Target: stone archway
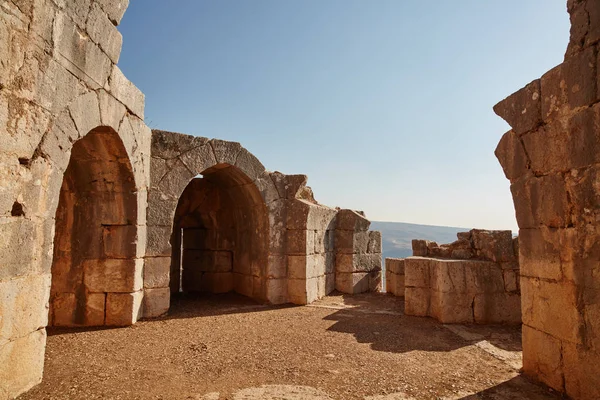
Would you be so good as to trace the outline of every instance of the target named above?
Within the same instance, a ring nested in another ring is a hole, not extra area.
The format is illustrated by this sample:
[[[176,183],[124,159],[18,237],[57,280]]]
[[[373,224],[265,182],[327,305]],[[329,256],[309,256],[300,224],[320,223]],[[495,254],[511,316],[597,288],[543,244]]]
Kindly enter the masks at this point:
[[[258,190],[250,178],[237,167],[226,164],[219,164],[202,172],[202,176],[192,179],[181,195],[175,213],[171,241],[172,249],[170,282],[171,294],[179,292],[196,292],[223,293],[234,291],[249,297],[260,297],[261,280],[268,261],[268,223],[267,208]]]
[[[112,128],[100,127],[94,129],[73,145],[70,160],[64,175],[57,209],[53,259],[51,271],[52,277],[49,312],[49,325],[62,326],[81,326],[124,325],[132,322],[131,294],[141,288],[141,274],[135,273],[142,268],[136,265],[136,247],[138,214],[136,188],[131,165],[124,146],[117,133]]]

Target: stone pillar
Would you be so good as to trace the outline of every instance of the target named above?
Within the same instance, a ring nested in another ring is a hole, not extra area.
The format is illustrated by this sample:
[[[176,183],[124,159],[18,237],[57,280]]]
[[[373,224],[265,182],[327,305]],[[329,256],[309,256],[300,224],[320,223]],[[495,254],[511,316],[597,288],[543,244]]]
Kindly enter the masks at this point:
[[[371,223],[362,214],[355,211],[345,209],[339,211],[336,219],[335,236],[336,270],[335,287],[339,292],[352,294],[373,291],[381,291],[381,272],[382,257],[381,250],[381,234],[377,231],[367,231]]]
[[[600,276],[598,270],[600,255],[600,214],[598,181],[600,177],[600,94],[598,82],[598,43],[600,39],[600,2],[593,0],[568,0],[568,8],[571,18],[571,39],[564,62],[495,106],[494,111],[513,127],[500,141],[496,153],[511,187],[520,233],[520,249],[523,331],[523,366],[525,374],[543,382],[575,399],[600,398]]]

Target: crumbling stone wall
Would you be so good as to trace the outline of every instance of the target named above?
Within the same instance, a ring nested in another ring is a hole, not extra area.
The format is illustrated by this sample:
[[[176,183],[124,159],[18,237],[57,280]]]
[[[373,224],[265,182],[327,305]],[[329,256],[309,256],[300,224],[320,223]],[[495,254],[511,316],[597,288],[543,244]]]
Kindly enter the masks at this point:
[[[379,289],[381,278],[381,238],[378,232],[367,232],[370,222],[362,215],[352,211],[334,209],[316,203],[305,175],[289,175],[267,171],[260,161],[238,143],[190,136],[172,132],[154,131],[152,138],[151,187],[148,196],[148,235],[144,281],[144,315],[148,317],[158,316],[168,311],[171,293],[179,291],[204,291],[216,293],[234,291],[261,301],[277,304],[287,303],[306,304],[324,296],[335,289],[349,294]]]
[[[583,399],[600,398],[600,276],[597,272],[600,254],[598,164],[600,157],[600,92],[598,82],[598,49],[600,38],[600,2],[593,0],[568,0],[567,5],[571,20],[571,37],[564,62],[495,106],[494,111],[508,122],[512,129],[503,136],[496,150],[496,154],[510,183],[519,227],[523,324],[523,367],[525,373],[574,398]]]
[[[0,4],[0,198],[0,359],[0,398],[12,398],[41,381],[50,292],[52,287],[53,323],[71,325],[121,325],[135,323],[142,298],[141,277],[145,240],[145,216],[146,190],[149,171],[150,133],[143,122],[144,96],[123,75],[116,65],[123,40],[116,27],[127,6],[127,0],[27,1],[6,0]],[[80,279],[81,268],[93,273],[86,279]],[[91,231],[88,236],[80,236],[85,225]],[[131,278],[123,283],[117,278],[124,275]],[[125,241],[127,248],[120,247]]]
[[[517,239],[513,239],[511,231],[488,231],[475,229],[468,232],[457,233],[458,240],[450,244],[440,245],[434,242],[422,240],[413,240],[413,256],[405,259],[386,259],[387,293],[405,297],[405,315],[433,317],[444,323],[521,323],[520,294],[518,280],[519,272]]]

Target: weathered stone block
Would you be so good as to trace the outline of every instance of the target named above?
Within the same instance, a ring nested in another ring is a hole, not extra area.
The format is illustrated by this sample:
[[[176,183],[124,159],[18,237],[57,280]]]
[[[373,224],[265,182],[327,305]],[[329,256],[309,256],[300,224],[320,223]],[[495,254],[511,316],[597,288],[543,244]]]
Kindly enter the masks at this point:
[[[10,340],[25,336],[30,332],[37,330],[44,327],[48,324],[48,313],[47,304],[50,291],[50,275],[32,275],[21,278],[0,282],[0,346]]]
[[[314,230],[287,230],[287,254],[292,255],[304,255],[313,254],[315,246],[314,241]]]
[[[84,284],[88,291],[93,292],[132,292],[140,290],[143,285],[143,259],[105,259],[103,260],[86,260],[83,262],[84,276]]]
[[[306,279],[296,279],[288,278],[288,296],[290,302],[295,304],[302,305],[308,304],[307,299],[307,284]]]
[[[463,261],[462,263],[464,267],[466,285],[465,290],[470,293],[489,294],[504,292],[504,287],[503,270],[497,263],[482,261],[468,260],[470,261]]]
[[[377,231],[369,231],[368,234],[369,235],[369,239],[367,247],[367,252],[372,254],[379,253],[379,255],[382,251],[382,241],[381,232]]]
[[[336,272],[344,272],[348,273],[357,272],[362,272],[381,271],[381,253],[376,253],[374,254],[336,254]]]
[[[119,326],[127,326],[135,323],[141,314],[141,307],[143,296],[142,290],[134,293],[108,293],[106,301],[106,325]]]
[[[335,289],[343,293],[352,294],[362,293],[369,291],[371,286],[370,278],[370,274],[366,272],[346,273],[348,272],[336,272],[335,277]]]
[[[429,315],[444,323],[473,323],[473,298],[470,294],[455,292],[449,292],[443,293],[436,291],[431,291],[430,296],[430,306]],[[408,303],[408,298],[405,303],[405,308]],[[424,307],[422,303],[417,307]]]
[[[234,274],[230,272],[207,272],[202,275],[201,287],[201,291],[213,293],[227,293],[234,290],[234,275],[239,276],[239,274]],[[249,285],[249,279],[247,278],[242,280],[244,282],[239,282],[243,285]],[[248,292],[248,288],[245,287],[241,290]],[[252,286],[250,284],[250,289]]]
[[[529,277],[534,277],[559,281],[562,279],[562,270],[560,254],[560,234],[557,229],[543,228],[537,229],[520,229],[520,271],[521,275]]]
[[[561,347],[560,341],[550,335],[535,329],[525,324],[522,329],[523,363],[523,370],[526,375],[534,379],[539,380],[551,387],[557,390],[561,390],[564,386]]]
[[[325,255],[321,254],[312,254],[314,255],[298,256],[288,256],[288,277],[295,279],[304,279],[316,277],[324,275],[326,271],[325,262]]]
[[[84,318],[86,326],[100,326],[104,325],[105,317],[105,313],[106,293],[87,293],[85,296],[85,309]]]
[[[405,269],[405,263],[404,259],[390,258],[386,258],[385,261],[385,265],[386,271],[390,271],[391,273],[400,275],[404,275]]]
[[[363,214],[353,210],[343,209],[337,213],[336,220],[336,230],[347,230],[359,232],[364,232],[368,230],[370,225],[370,222]]]
[[[423,240],[414,239],[413,238],[412,243],[413,256],[424,257],[428,256],[429,241]]]
[[[129,0],[96,0],[100,5],[110,20],[115,26],[119,24],[129,4]]]
[[[512,293],[482,293],[475,296],[472,308],[475,322],[479,324],[521,324],[521,299],[520,295]]]
[[[405,285],[409,287],[417,287],[428,288],[431,286],[430,281],[430,264],[436,261],[425,258],[410,257],[405,260]]]
[[[143,120],[144,118],[145,96],[137,87],[126,78],[118,66],[113,66],[109,81],[110,92],[115,98],[121,102],[136,116]]]
[[[600,353],[588,349],[584,346],[577,345],[563,341],[562,346],[562,364],[564,376],[564,387],[569,396],[574,399],[595,399],[600,398],[600,363],[597,361],[600,360]]]
[[[509,123],[517,135],[521,135],[538,127],[542,122],[541,91],[541,83],[539,79],[534,81],[494,106],[494,111],[507,122]]]
[[[248,297],[253,297],[253,277],[250,275],[246,275],[237,273],[233,273],[233,290],[238,293]]]
[[[151,257],[166,256],[171,256],[171,246],[169,242],[171,235],[171,226],[147,226],[147,244],[146,248],[147,256]]]
[[[106,13],[95,3],[93,3],[87,19],[87,32],[91,39],[106,53],[113,63],[117,63],[120,55],[122,43],[122,36],[113,23],[109,19]]]
[[[270,254],[268,260],[266,274],[267,278],[279,279],[287,277],[287,256],[276,254],[274,255]]]
[[[581,312],[578,307],[577,289],[574,285],[563,282],[548,282],[533,278],[521,277],[521,303],[523,324],[549,334],[558,339],[570,341],[572,343],[582,343],[581,333],[583,324]]]
[[[149,257],[145,259],[143,275],[143,285],[145,289],[165,288],[169,286],[170,279],[171,257]]]
[[[416,316],[425,317],[430,315],[430,310],[431,292],[429,288],[406,287],[405,290],[405,314],[411,316]]]
[[[108,258],[132,258],[136,257],[138,244],[137,239],[137,235],[138,227],[134,225],[104,225],[102,234],[104,251],[104,256]]]
[[[167,313],[169,309],[170,305],[170,290],[167,286],[166,288],[144,289],[143,308],[143,318],[153,318],[161,316]]]
[[[288,302],[288,284],[287,279],[266,279],[266,296],[269,303],[276,305],[280,304],[284,304]]]
[[[14,398],[41,382],[44,362],[44,351],[46,343],[46,334],[45,329],[39,329],[27,335],[2,345],[0,343],[0,366],[4,366],[0,370],[0,397],[9,399]]]

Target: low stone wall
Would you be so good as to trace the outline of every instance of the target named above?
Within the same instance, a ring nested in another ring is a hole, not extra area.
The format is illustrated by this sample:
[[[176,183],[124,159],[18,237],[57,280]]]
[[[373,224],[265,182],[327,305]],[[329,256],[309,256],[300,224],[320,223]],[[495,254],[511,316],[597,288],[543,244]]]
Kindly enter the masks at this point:
[[[386,259],[387,292],[399,296],[405,296],[405,315],[433,317],[444,323],[472,323],[483,324],[496,323],[519,324],[521,320],[521,300],[519,284],[518,241],[513,239],[510,231],[495,231],[474,230],[458,234],[458,240],[450,244],[440,245],[436,243],[423,240],[413,240],[413,256],[405,259]]]

